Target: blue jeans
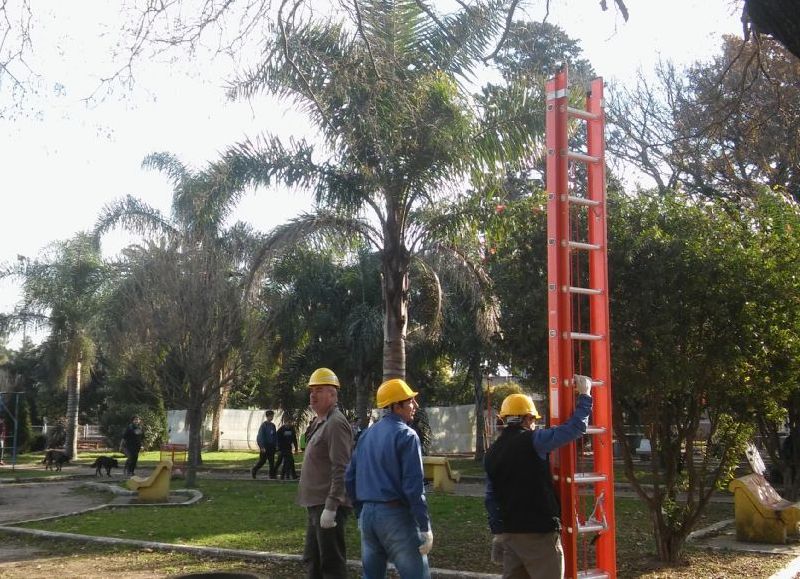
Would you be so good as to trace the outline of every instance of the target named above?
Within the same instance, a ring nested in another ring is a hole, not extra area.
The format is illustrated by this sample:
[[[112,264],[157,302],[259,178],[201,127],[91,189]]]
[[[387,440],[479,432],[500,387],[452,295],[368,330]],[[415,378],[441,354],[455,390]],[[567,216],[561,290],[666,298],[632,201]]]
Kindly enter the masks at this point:
[[[418,550],[422,542],[419,529],[410,511],[407,507],[382,503],[364,503],[359,518],[359,525],[361,532],[361,540],[363,579],[385,579],[387,570],[387,562],[391,560],[402,579],[431,579],[427,556],[421,555]]]

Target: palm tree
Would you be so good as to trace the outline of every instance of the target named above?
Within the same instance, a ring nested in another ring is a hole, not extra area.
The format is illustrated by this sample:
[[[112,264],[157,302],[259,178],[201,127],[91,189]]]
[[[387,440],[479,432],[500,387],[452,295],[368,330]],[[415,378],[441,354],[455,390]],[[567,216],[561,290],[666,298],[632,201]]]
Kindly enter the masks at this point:
[[[315,367],[335,364],[339,379],[354,385],[355,401],[351,396],[350,388],[343,392],[340,401],[344,409],[355,408],[355,414],[362,423],[368,422],[369,396],[371,387],[376,387],[381,375],[381,338],[382,334],[379,271],[376,256],[362,249],[354,260],[329,248],[310,248],[301,246],[285,254],[275,262],[259,294],[266,315],[264,327],[272,356],[282,362],[278,379],[280,405],[285,411],[307,406],[307,395],[297,396],[298,385],[305,392],[304,380]]]
[[[145,158],[144,165],[165,171],[172,180],[174,191],[171,217],[166,216],[130,196],[106,207],[98,219],[94,234],[98,236],[119,225],[135,232],[160,236],[158,242],[129,250],[117,297],[125,306],[127,314],[121,322],[127,332],[135,332],[147,346],[163,387],[172,401],[186,406],[189,436],[187,484],[194,484],[196,468],[200,461],[202,423],[213,402],[222,403],[237,371],[243,336],[244,311],[243,276],[239,269],[245,262],[254,236],[246,225],[237,224],[226,229],[225,222],[238,199],[238,193],[208,187],[201,173],[192,173],[174,157],[168,154],[155,154]]]
[[[440,240],[446,228],[440,212],[435,226],[431,216],[471,179],[490,171],[504,161],[519,158],[536,146],[536,135],[514,115],[526,112],[526,86],[519,85],[505,93],[502,116],[490,102],[473,100],[458,82],[474,73],[509,19],[516,2],[479,2],[452,14],[440,16],[419,1],[368,0],[355,2],[346,22],[301,17],[300,9],[284,15],[282,7],[262,65],[231,86],[230,93],[235,99],[265,92],[296,103],[309,117],[320,133],[321,146],[300,140],[285,144],[273,136],[245,142],[230,149],[207,176],[216,183],[240,190],[249,185],[270,185],[276,182],[314,190],[318,209],[272,231],[256,263],[268,263],[274,252],[316,235],[347,240],[358,236],[380,254],[383,298],[383,378],[405,377],[408,322],[409,274],[415,261],[421,271],[434,272],[423,260],[434,252],[448,252],[453,263],[462,263],[462,256]]]
[[[51,373],[58,382],[66,381],[67,395],[66,423],[67,428],[66,451],[73,458],[77,457],[77,436],[81,385],[88,373],[83,372],[85,364],[92,365],[95,359],[94,331],[107,293],[109,269],[102,259],[99,248],[91,236],[81,233],[66,241],[52,244],[40,259],[32,261],[21,256],[16,263],[5,266],[0,273],[0,277],[16,278],[22,281],[22,299],[12,313],[0,316],[0,325],[5,329],[21,329],[31,326],[35,329],[45,329],[50,331],[44,345]]]

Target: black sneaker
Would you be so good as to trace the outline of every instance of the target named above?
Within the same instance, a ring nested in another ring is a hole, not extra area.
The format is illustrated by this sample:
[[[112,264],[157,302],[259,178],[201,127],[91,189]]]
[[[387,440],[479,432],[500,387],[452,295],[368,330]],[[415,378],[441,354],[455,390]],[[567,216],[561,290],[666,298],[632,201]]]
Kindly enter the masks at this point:
[[[254,479],[256,479],[256,472],[257,472],[254,467],[250,469],[251,477]]]

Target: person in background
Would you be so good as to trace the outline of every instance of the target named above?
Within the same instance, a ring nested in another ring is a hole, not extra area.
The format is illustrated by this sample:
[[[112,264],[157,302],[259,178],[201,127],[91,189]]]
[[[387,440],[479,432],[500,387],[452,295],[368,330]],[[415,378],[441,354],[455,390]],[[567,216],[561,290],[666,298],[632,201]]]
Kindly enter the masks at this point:
[[[298,441],[295,428],[291,416],[284,415],[282,426],[277,431],[276,437],[278,442],[279,458],[278,463],[282,465],[280,476],[281,479],[297,479],[293,453],[298,452]]]
[[[265,420],[261,425],[257,434],[256,441],[259,448],[259,458],[257,462],[251,469],[251,475],[254,480],[260,468],[268,461],[269,463],[269,471],[268,475],[270,479],[275,479],[275,466],[276,436],[276,427],[273,422],[274,410],[267,410],[265,413]]]
[[[123,432],[121,444],[121,451],[126,455],[125,471],[126,475],[133,476],[138,462],[138,457],[142,447],[144,433],[140,417],[138,416],[133,416]]]
[[[425,579],[431,577],[427,555],[432,548],[433,537],[424,489],[424,477],[420,441],[418,435],[410,426],[418,407],[415,393],[402,379],[392,379],[382,383],[377,392],[377,407],[383,409],[383,417],[363,432],[346,473],[346,487],[359,515],[363,573],[364,579],[382,579],[386,577],[387,563],[391,560],[402,579]]]
[[[586,431],[592,406],[591,392],[592,382],[588,376],[575,375],[573,380],[578,394],[574,413],[567,421],[554,428],[535,429],[535,420],[540,417],[531,398],[523,394],[511,394],[504,399],[500,413],[505,425],[500,435],[487,451],[484,461],[486,476],[485,504],[492,534],[492,560],[497,563],[503,562],[503,579],[559,579],[564,577],[564,558],[560,535],[560,504],[553,484],[548,457],[550,452],[581,437]]]
[[[301,469],[297,501],[299,505],[306,508],[308,517],[303,557],[306,566],[308,579],[343,579],[347,577],[345,532],[346,520],[352,508],[345,491],[344,475],[351,456],[353,441],[352,431],[347,419],[337,406],[340,385],[337,377],[329,368],[319,368],[312,373],[308,383],[310,404],[315,415],[306,432],[306,446]]]

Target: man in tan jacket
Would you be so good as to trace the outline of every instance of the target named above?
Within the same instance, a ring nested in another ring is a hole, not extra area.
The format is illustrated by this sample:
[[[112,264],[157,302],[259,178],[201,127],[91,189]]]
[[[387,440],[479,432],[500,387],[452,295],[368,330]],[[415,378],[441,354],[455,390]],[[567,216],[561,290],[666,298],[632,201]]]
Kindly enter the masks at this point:
[[[309,382],[310,405],[315,415],[305,434],[306,444],[299,484],[297,503],[307,509],[308,517],[303,558],[309,579],[343,579],[347,577],[345,541],[345,522],[352,509],[345,490],[344,475],[351,456],[353,441],[352,430],[346,418],[337,407],[339,383],[337,376],[328,368],[318,368],[311,376]]]

